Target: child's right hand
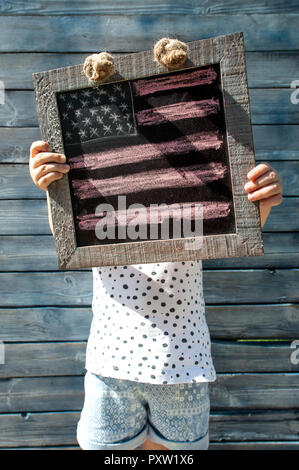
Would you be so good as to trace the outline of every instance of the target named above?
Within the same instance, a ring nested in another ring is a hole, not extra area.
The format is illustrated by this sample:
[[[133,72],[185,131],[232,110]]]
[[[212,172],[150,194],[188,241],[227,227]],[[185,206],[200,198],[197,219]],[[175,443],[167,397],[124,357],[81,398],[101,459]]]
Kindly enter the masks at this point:
[[[42,190],[47,191],[49,186],[53,181],[61,179],[63,175],[68,172],[70,168],[69,165],[65,164],[66,160],[65,155],[51,152],[51,149],[48,143],[43,141],[34,141],[30,148],[30,155],[29,168],[31,177],[35,185]]]

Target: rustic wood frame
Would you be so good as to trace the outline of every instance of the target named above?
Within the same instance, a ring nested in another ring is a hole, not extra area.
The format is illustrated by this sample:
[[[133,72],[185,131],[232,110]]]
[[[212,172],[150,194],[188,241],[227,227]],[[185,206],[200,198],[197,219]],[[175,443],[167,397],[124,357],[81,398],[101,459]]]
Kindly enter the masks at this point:
[[[185,242],[190,239],[150,240],[129,243],[98,245],[82,247],[77,246],[68,176],[64,175],[61,180],[53,182],[49,187],[49,199],[58,259],[59,269],[76,269],[112,265],[126,265],[144,263],[264,255],[259,209],[259,204],[250,202],[244,189],[248,171],[255,166],[254,150],[251,123],[243,33],[239,32],[233,34],[195,41],[188,43],[188,59],[178,70],[188,69],[216,63],[220,63],[221,77],[226,127],[226,134],[229,158],[233,195],[236,229],[236,233],[203,236],[201,249],[185,249]],[[42,140],[48,141],[54,152],[64,153],[63,139],[56,96],[57,92],[76,90],[93,86],[83,72],[83,64],[32,74],[33,78],[40,131]],[[105,81],[105,84],[125,80],[130,80],[164,73],[168,70],[154,62],[152,50],[127,55],[115,58],[115,74]]]

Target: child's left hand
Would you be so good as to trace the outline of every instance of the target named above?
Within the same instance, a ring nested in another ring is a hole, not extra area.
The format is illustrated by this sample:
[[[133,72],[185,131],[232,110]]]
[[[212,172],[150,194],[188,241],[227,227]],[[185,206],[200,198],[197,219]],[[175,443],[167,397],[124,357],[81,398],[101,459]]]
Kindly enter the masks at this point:
[[[248,197],[250,201],[259,201],[261,221],[262,226],[264,225],[272,207],[281,204],[283,200],[282,191],[282,183],[279,175],[268,163],[260,163],[246,175],[250,181],[245,184],[244,188],[248,193]]]

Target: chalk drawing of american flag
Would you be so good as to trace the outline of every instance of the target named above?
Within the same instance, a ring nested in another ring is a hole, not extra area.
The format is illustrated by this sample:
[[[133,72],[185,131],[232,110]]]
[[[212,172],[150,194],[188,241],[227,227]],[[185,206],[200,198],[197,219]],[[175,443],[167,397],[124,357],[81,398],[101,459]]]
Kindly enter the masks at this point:
[[[111,204],[117,212],[119,195],[126,195],[127,208],[136,202],[148,207],[152,204],[172,204],[177,203],[181,205],[202,204],[204,213],[204,233],[231,233],[234,229],[232,194],[225,144],[225,128],[219,83],[220,73],[217,64],[205,67],[149,78],[113,83],[76,91],[58,94],[58,103],[61,119],[65,151],[71,169],[69,174],[78,246],[108,243],[127,242],[133,240],[98,240],[95,234],[95,227],[100,217],[95,208],[102,203]]]

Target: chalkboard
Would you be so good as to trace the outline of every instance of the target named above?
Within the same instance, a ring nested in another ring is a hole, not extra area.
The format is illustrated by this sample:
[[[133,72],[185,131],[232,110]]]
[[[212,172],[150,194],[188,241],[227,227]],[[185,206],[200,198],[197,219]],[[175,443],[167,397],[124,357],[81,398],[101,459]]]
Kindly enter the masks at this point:
[[[69,174],[49,187],[50,201],[59,265],[61,269],[109,265],[119,265],[167,261],[261,255],[263,251],[258,206],[247,200],[247,194],[244,189],[247,173],[255,164],[254,158],[243,37],[242,33],[188,43],[188,60],[177,71],[170,71],[154,63],[151,50],[115,59],[115,74],[99,84],[89,82],[82,72],[82,65],[74,66],[33,74],[40,127],[43,139],[48,141],[56,151],[63,151],[71,168]]]

